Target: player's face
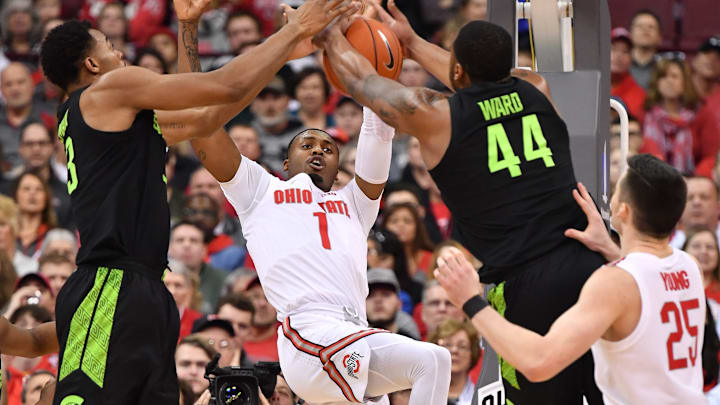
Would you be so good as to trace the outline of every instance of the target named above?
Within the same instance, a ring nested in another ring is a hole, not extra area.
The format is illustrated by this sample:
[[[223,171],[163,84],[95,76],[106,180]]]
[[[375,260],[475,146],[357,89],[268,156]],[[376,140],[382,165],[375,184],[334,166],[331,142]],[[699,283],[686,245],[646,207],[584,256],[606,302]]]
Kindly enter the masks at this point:
[[[46,374],[41,374],[35,376],[31,378],[26,381],[25,393],[25,401],[22,402],[22,405],[34,405],[39,401],[41,392],[43,387],[50,381],[54,380],[53,376]]]
[[[712,273],[717,269],[718,263],[718,247],[712,234],[708,231],[702,231],[693,235],[693,237],[687,242],[686,251],[697,259],[698,262],[703,273]]]
[[[622,189],[624,186],[624,179],[625,175],[623,174],[618,181],[614,192],[611,198],[610,205],[611,225],[617,230],[618,234],[622,235],[623,229],[622,219],[620,215],[620,208],[624,203],[621,201],[620,196],[623,192]]]
[[[325,191],[329,191],[334,181],[337,176],[339,164],[339,151],[337,146],[330,136],[324,133],[317,131],[308,131],[296,138],[288,153],[288,158],[284,163],[284,170],[288,172],[289,178],[301,173],[308,173],[316,186]]]
[[[74,270],[72,265],[65,263],[46,263],[40,268],[39,272],[46,277],[50,284],[51,288],[56,296]]]
[[[203,377],[206,365],[209,363],[210,359],[202,349],[188,344],[183,344],[177,347],[175,356],[176,370],[178,379],[186,381],[191,387],[194,394],[199,395],[207,388],[209,384],[207,380]]]
[[[244,343],[250,336],[252,323],[252,313],[248,311],[244,311],[236,308],[229,304],[224,304],[219,310],[217,314],[219,318],[229,321],[233,326],[235,334],[235,341],[238,347],[242,347]]]
[[[450,336],[439,340],[438,345],[447,348],[451,355],[451,373],[467,373],[473,365],[471,363],[471,344],[469,336],[463,329]]]
[[[687,179],[687,199],[686,206],[681,219],[682,225],[687,228],[706,227],[713,228],[717,222],[718,214],[718,198],[714,184],[709,178],[691,178]]]
[[[126,63],[122,52],[115,49],[113,45],[103,33],[94,29],[90,29],[89,32],[96,41],[91,51],[89,56],[97,66],[98,70],[96,74],[100,75],[118,68],[126,66]],[[86,69],[88,63],[86,61]]]

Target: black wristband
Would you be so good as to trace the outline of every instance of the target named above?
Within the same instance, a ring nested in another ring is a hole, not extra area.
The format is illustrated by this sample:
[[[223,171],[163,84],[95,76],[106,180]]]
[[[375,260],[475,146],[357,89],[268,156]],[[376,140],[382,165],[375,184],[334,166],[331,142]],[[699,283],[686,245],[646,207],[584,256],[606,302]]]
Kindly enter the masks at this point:
[[[466,315],[471,319],[480,311],[489,305],[489,303],[479,295],[476,295],[466,301],[462,308]]]

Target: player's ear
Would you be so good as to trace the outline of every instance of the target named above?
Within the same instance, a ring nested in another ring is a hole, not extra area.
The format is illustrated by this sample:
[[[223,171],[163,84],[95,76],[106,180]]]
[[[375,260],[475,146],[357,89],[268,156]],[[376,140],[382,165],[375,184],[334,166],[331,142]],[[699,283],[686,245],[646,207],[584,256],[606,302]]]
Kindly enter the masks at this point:
[[[84,65],[87,70],[94,74],[98,74],[100,71],[100,67],[96,60],[94,58],[90,57],[86,57],[84,60]]]
[[[456,82],[460,82],[465,74],[463,67],[458,63],[455,63],[454,67],[453,68],[453,81]]]
[[[283,171],[287,172],[289,168],[289,163],[288,159],[285,159],[283,162],[283,168],[282,166]]]

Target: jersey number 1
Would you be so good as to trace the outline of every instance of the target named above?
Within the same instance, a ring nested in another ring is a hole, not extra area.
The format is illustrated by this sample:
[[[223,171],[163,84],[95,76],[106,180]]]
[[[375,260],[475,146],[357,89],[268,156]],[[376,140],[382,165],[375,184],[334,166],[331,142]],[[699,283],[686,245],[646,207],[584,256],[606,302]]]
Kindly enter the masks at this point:
[[[321,242],[324,249],[331,250],[331,246],[328,233],[328,226],[327,217],[326,213],[322,212],[314,212],[313,216],[317,217],[319,222],[319,229],[321,238]]]
[[[491,174],[502,170],[508,169],[511,177],[519,177],[522,173],[520,166],[520,159],[514,152],[508,138],[502,122],[488,126],[487,130],[488,136],[488,167]],[[543,134],[536,114],[531,114],[522,117],[523,137],[523,148],[525,159],[527,162],[537,159],[542,158],[546,167],[554,167],[555,164],[552,158],[552,153]],[[498,160],[501,155],[502,159]]]
[[[697,341],[698,339],[698,330],[697,326],[690,326],[689,322],[688,311],[699,308],[699,303],[698,299],[693,299],[679,302],[681,310],[675,302],[669,301],[664,303],[660,313],[662,323],[672,322],[670,319],[670,312],[674,313],[674,319],[676,326],[676,330],[670,334],[666,342],[669,370],[688,368],[687,358],[683,357],[679,358],[675,357],[673,348],[673,344],[678,342],[682,339],[685,329],[694,340],[694,347],[688,347],[688,355],[691,362],[691,366],[694,366],[698,355]],[[681,319],[681,313],[682,311],[682,322]]]

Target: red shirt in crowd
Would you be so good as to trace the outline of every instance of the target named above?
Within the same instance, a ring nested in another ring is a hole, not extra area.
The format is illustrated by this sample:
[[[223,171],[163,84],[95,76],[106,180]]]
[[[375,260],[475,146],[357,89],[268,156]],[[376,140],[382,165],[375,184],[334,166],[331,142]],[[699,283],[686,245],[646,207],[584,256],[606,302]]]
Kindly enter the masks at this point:
[[[190,308],[185,308],[183,311],[180,322],[180,328],[179,333],[178,342],[183,338],[191,334],[192,326],[194,321],[202,317],[202,313],[201,313]]]
[[[267,339],[260,341],[245,341],[243,344],[243,348],[247,354],[249,360],[253,363],[260,361],[279,361],[279,357],[277,347],[277,342],[278,336],[276,326],[273,330],[273,334]]]
[[[21,405],[21,395],[24,377],[40,370],[45,370],[57,375],[58,357],[58,353],[43,356],[36,366],[26,372],[19,371],[11,366],[7,367],[8,378],[7,379],[6,384],[3,384],[3,388],[7,390],[8,405]]]
[[[645,112],[644,107],[644,103],[646,95],[644,89],[637,84],[628,71],[615,85],[612,86],[611,93],[612,96],[619,97],[624,102],[627,107],[629,114],[633,115],[640,123],[644,122],[644,118]]]

